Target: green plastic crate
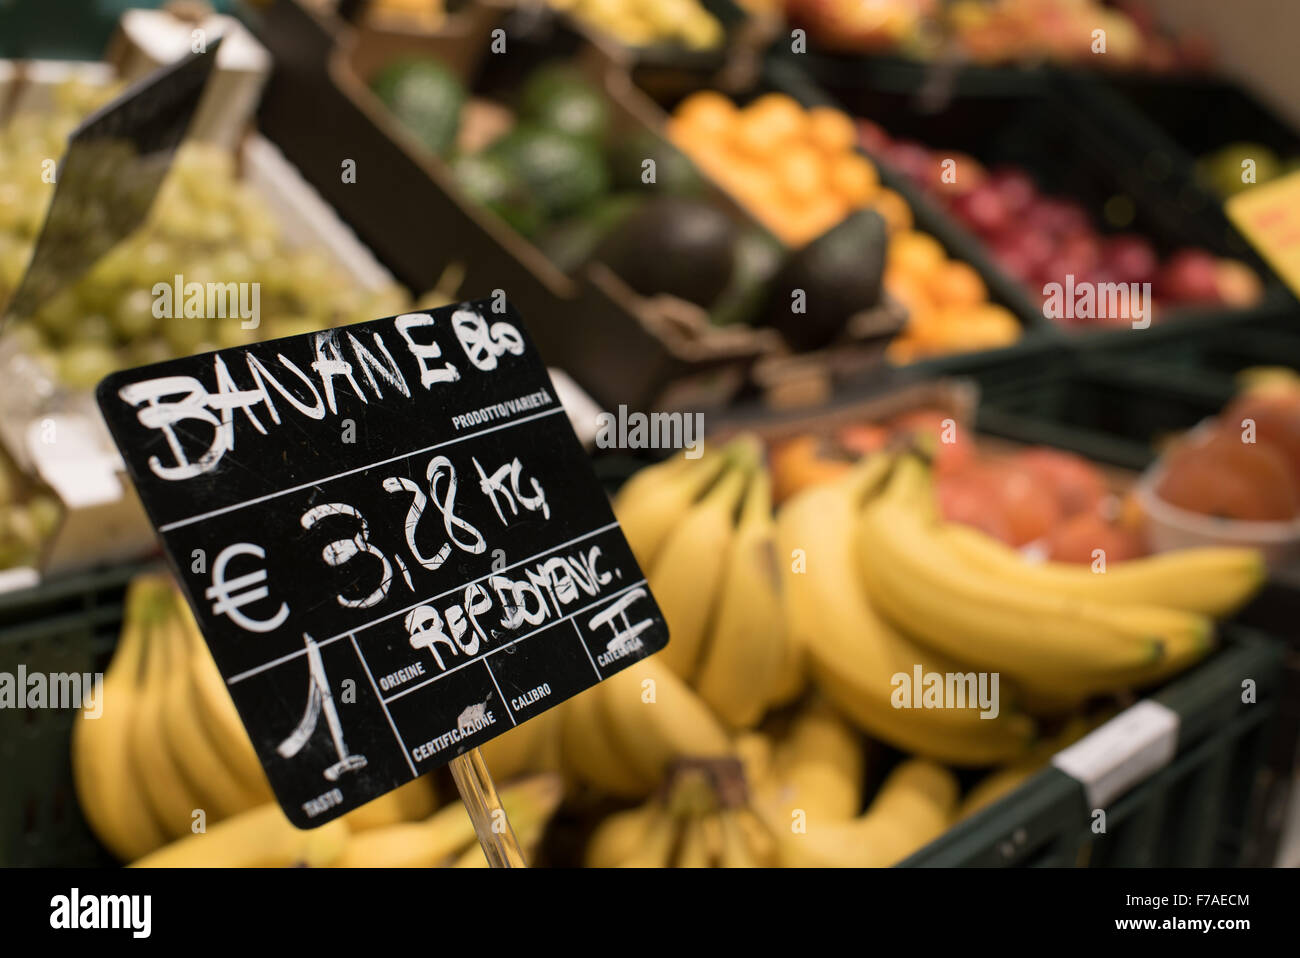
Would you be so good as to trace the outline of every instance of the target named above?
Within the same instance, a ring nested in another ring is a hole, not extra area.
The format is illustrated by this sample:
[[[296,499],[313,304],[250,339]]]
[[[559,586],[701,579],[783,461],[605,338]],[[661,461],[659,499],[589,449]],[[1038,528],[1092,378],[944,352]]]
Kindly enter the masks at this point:
[[[70,758],[70,736],[78,709],[0,709],[0,761],[4,782],[0,790],[0,866],[76,866],[108,864],[112,861],[90,832],[80,812],[73,785]],[[16,674],[20,664],[29,672],[104,672],[121,628],[126,585],[140,567],[129,565],[44,583],[31,589],[0,595],[0,672]]]
[[[1050,765],[1007,796],[955,827],[902,863],[902,867],[1006,866],[1157,866],[1174,867],[1268,865],[1272,850],[1259,848],[1252,828],[1262,808],[1268,770],[1265,760],[1275,717],[1283,701],[1283,642],[1234,626],[1228,629],[1225,646],[1210,658],[1149,697],[1179,715],[1178,748],[1173,760],[1115,800],[1106,810],[1106,833],[1093,834],[1091,812],[1082,785]],[[1257,702],[1243,704],[1241,682],[1247,678],[1256,680]]]

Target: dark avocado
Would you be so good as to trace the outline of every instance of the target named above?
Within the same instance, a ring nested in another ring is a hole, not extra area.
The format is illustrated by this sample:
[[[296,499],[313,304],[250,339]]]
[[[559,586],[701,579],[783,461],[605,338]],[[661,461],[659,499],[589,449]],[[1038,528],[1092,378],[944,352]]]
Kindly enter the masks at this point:
[[[613,145],[610,154],[611,170],[615,189],[636,190],[681,196],[698,196],[704,194],[704,181],[692,161],[672,143],[649,131],[639,131]],[[654,160],[655,182],[646,184],[644,177],[646,159]]]
[[[730,283],[713,304],[710,313],[712,324],[720,326],[753,322],[767,299],[769,285],[780,268],[787,251],[777,239],[764,229],[757,227],[743,229],[737,240],[734,252],[734,264]]]
[[[708,308],[731,282],[738,228],[730,216],[707,201],[658,195],[626,219],[600,244],[593,258],[607,265],[634,290],[643,295],[670,294]]]
[[[780,332],[792,349],[805,352],[825,346],[839,336],[850,317],[859,312],[873,308],[880,303],[887,237],[884,219],[873,210],[862,210],[853,214],[790,257],[772,282],[762,321]],[[792,292],[796,290],[804,291],[806,312],[794,313]]]
[[[646,198],[634,193],[618,193],[597,201],[590,210],[556,225],[545,231],[538,241],[539,248],[558,267],[566,273],[572,273],[588,261],[602,240],[626,217],[632,214]]]

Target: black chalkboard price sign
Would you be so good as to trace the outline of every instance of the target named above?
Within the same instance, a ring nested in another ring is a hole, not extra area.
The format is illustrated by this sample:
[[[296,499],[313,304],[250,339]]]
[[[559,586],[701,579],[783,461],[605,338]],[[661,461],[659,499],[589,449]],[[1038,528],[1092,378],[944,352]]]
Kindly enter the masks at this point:
[[[282,806],[295,825],[315,827],[457,757],[665,646],[668,630],[517,313],[503,300],[482,300],[116,372],[100,383],[97,400]]]

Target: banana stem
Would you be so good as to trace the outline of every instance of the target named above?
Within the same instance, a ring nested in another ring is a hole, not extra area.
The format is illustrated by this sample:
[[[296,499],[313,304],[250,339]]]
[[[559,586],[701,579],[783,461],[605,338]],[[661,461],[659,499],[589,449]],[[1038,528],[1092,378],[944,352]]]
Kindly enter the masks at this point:
[[[451,760],[449,767],[465,807],[470,817],[490,867],[526,867],[522,852],[480,750],[476,748]]]

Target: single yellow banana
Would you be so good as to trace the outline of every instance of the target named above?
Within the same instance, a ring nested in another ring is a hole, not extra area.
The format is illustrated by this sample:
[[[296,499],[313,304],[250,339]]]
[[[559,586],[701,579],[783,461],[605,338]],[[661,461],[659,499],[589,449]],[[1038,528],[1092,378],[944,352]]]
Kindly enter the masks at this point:
[[[352,835],[343,851],[332,863],[336,867],[435,867],[449,863],[460,864],[462,859],[470,865],[471,853],[483,854],[472,822],[462,803],[456,800],[422,821],[389,825]],[[562,797],[562,786],[559,777],[552,773],[518,780],[498,790],[502,807],[521,845],[526,849],[535,844]]]
[[[474,827],[463,805],[455,801],[422,821],[391,824],[352,834],[340,855],[330,863],[336,867],[383,867],[387,868],[434,867],[445,864],[477,841]]]
[[[678,868],[713,868],[716,861],[710,850],[705,816],[694,815],[686,817],[682,825],[680,838],[674,866]]]
[[[643,779],[656,783],[663,780],[672,761],[682,758],[715,758],[734,755],[734,747],[726,730],[699,697],[670,670],[660,663],[659,656],[653,656],[628,667],[597,686],[597,715],[602,718],[616,749]]]
[[[159,583],[153,578],[139,577],[130,584],[127,593],[123,632],[100,689],[102,704],[100,717],[93,719],[80,712],[73,722],[71,752],[74,786],[81,809],[96,836],[122,862],[132,861],[163,845],[167,838],[153,817],[138,778],[129,771],[130,732],[139,703],[138,690],[146,648],[147,621],[156,615],[160,599]]]
[[[981,719],[978,709],[902,709],[894,707],[895,675],[911,676],[917,664],[927,673],[966,673],[967,667],[943,655],[916,646],[888,625],[874,610],[857,575],[854,526],[862,501],[878,488],[889,472],[891,459],[875,455],[835,482],[813,486],[787,501],[777,515],[778,548],[784,565],[786,609],[791,632],[807,650],[814,680],[848,718],[875,736],[907,751],[955,764],[976,765],[1007,761],[1021,753],[1033,735],[1032,722],[1012,712],[1004,694],[997,719]]]
[[[431,775],[424,775],[412,780],[357,808],[343,816],[354,833],[405,823],[419,822],[433,815],[438,806],[436,789]]]
[[[763,716],[787,654],[786,626],[780,593],[781,583],[775,550],[775,526],[772,516],[771,483],[768,473],[760,468],[751,481],[744,500],[740,521],[726,558],[714,625],[694,683],[701,698],[733,729],[749,728]]]
[[[641,798],[649,794],[658,780],[641,773],[639,768],[623,756],[622,751],[616,747],[612,734],[598,708],[604,687],[603,683],[580,693],[562,704],[561,731],[561,750],[563,767],[579,780],[610,795],[626,798]]]
[[[1132,627],[1121,610],[1065,596],[1026,591],[982,570],[973,569],[956,560],[935,533],[936,527],[914,507],[917,486],[928,483],[927,471],[912,457],[902,458],[883,496],[869,504],[862,516],[859,555],[873,603],[895,624],[931,647],[980,667],[1029,681],[1037,674],[1074,674],[1100,691],[1115,687],[1117,676],[1155,664],[1162,657],[1164,630],[1152,634],[1141,624]],[[1169,629],[1208,632],[1209,624],[1201,617],[1169,610],[1146,610],[1149,616],[1159,615]]]
[[[648,832],[657,810],[655,801],[651,801],[606,817],[592,832],[585,850],[584,861],[587,867],[604,868],[616,867],[634,856],[644,847]]]
[[[557,770],[558,744],[560,732],[562,708],[557,705],[479,746],[494,778],[498,781],[508,781],[526,773]]]
[[[1261,553],[1256,549],[1223,547],[1187,549],[1107,564],[1104,572],[1093,572],[1091,566],[1057,562],[1031,563],[1017,550],[972,527],[957,523],[942,523],[939,532],[946,544],[961,560],[1002,577],[1024,589],[1042,592],[1054,592],[1082,599],[1119,605],[1151,605],[1207,615],[1216,618],[1225,617],[1244,605],[1265,583],[1268,571]]]
[[[722,852],[719,863],[723,868],[751,868],[764,867],[772,863],[761,861],[750,847],[746,832],[739,823],[736,809],[724,808],[717,813],[722,835]]]
[[[679,820],[661,805],[656,803],[652,805],[640,848],[620,863],[619,867],[654,868],[664,868],[671,867],[679,833]]]
[[[340,856],[349,841],[349,830],[341,818],[314,829],[302,830],[291,824],[277,805],[268,803],[219,823],[203,833],[190,835],[172,843],[135,862],[131,867],[152,868],[204,867],[286,867],[298,865],[317,867],[331,864]]]
[[[742,806],[730,810],[736,826],[741,834],[746,848],[754,860],[763,867],[770,867],[779,864],[779,849],[777,841],[771,830],[758,813],[751,806]]]
[[[253,793],[262,796],[264,801],[274,800],[267,777],[222,677],[187,604],[180,600],[176,605],[184,628],[183,633],[189,648],[189,674],[195,709],[226,764]]]
[[[696,501],[713,482],[728,462],[723,455],[709,454],[695,460],[688,459],[681,453],[672,456],[665,462],[641,470],[627,481],[614,499],[613,510],[636,559],[644,570],[651,567],[665,541]]]
[[[776,670],[776,677],[773,685],[769,692],[769,707],[774,708],[790,704],[800,698],[807,687],[809,676],[808,657],[806,649],[799,635],[788,627],[789,613],[783,609],[783,615],[788,623],[785,630],[780,662]],[[789,558],[777,552],[776,559],[779,568],[789,564]]]
[[[950,824],[956,803],[958,787],[955,779],[946,769],[924,760],[913,759],[904,762],[886,779],[877,797],[863,817],[846,822],[818,824],[809,823],[806,833],[793,833],[788,830],[776,830],[783,864],[790,867],[887,867],[895,864],[940,835]]]
[[[964,820],[996,802],[1017,788],[1044,767],[1055,753],[1078,740],[1113,714],[1113,710],[1107,710],[1091,716],[1075,716],[1068,721],[1059,733],[1035,745],[1025,758],[988,774],[976,784],[962,800],[956,816],[957,820]]]
[[[747,786],[752,790],[756,790],[766,785],[774,775],[775,763],[775,745],[771,736],[764,732],[755,730],[739,734],[735,740],[734,746],[735,752],[740,761]]]
[[[191,833],[195,811],[202,809],[209,820],[219,818],[216,807],[207,807],[204,799],[191,788],[167,744],[164,727],[170,720],[164,699],[168,677],[173,666],[179,667],[183,664],[176,661],[166,631],[169,627],[164,612],[147,627],[147,648],[142,682],[130,734],[129,765],[123,772],[138,776],[155,819],[169,839],[175,839]]]
[[[861,812],[864,795],[865,757],[861,736],[824,702],[815,702],[795,718],[788,736],[777,743],[775,759],[775,789],[769,794],[778,804],[784,820],[789,820],[792,810],[801,808],[809,819],[821,822],[853,819]]]
[[[188,646],[175,610],[175,602],[181,598],[173,593],[165,619],[159,624],[158,639],[167,645],[170,663],[163,680],[162,709],[166,719],[162,724],[163,738],[190,791],[208,811],[209,822],[215,822],[263,804],[267,798],[246,787],[227,765],[198,716],[189,679]]]
[[[705,639],[713,620],[717,596],[734,532],[735,515],[748,481],[748,471],[739,465],[729,468],[702,500],[684,515],[668,537],[647,574],[649,586],[668,625],[670,642],[657,656],[678,675],[689,681],[694,674]]]

